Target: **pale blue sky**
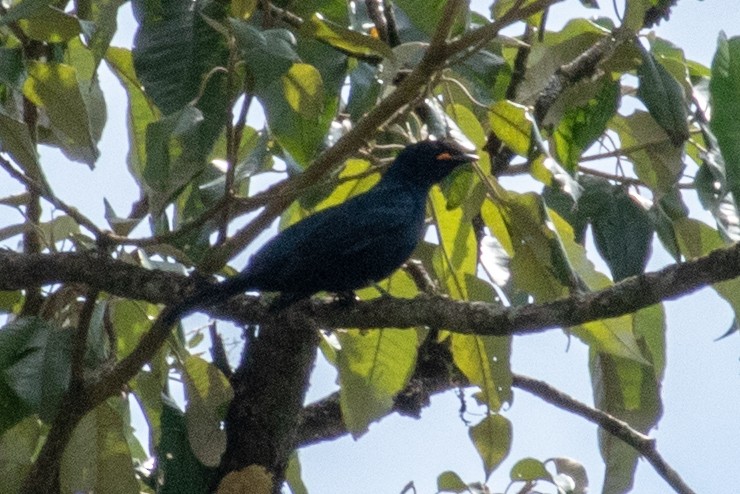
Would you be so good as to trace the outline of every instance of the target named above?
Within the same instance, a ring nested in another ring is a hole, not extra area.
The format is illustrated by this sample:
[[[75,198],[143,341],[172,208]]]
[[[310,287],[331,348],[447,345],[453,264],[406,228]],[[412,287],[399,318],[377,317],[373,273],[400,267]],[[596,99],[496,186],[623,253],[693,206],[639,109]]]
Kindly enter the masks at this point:
[[[737,471],[740,466],[740,390],[739,341],[737,335],[718,342],[712,341],[727,330],[733,318],[731,310],[708,289],[667,304],[668,324],[667,370],[663,387],[665,413],[654,436],[664,457],[698,493],[714,493],[738,491]],[[434,493],[438,473],[453,469],[467,481],[484,480],[481,463],[458,416],[459,401],[452,392],[433,398],[432,405],[423,411],[421,420],[392,416],[370,427],[370,432],[356,442],[349,437],[300,450],[304,480],[312,493],[398,493],[412,479],[419,493]],[[45,150],[41,161],[57,194],[103,225],[103,197],[107,198],[121,215],[125,215],[138,192],[124,165],[127,147],[124,92],[107,70],[100,71],[109,111],[108,121],[100,148],[103,154],[94,171],[68,161],[56,151]],[[494,493],[505,490],[509,470],[516,460],[529,456],[543,460],[557,456],[569,456],[585,464],[591,481],[591,492],[600,493],[603,471],[596,440],[595,426],[517,390],[512,405],[504,414],[514,423],[514,444],[509,457],[488,482]],[[576,339],[569,341],[562,331],[550,331],[540,335],[515,338],[512,361],[513,371],[545,380],[585,402],[592,403],[588,371],[588,349]],[[688,57],[709,65],[719,31],[724,29],[728,36],[740,35],[740,11],[737,0],[680,0],[670,20],[655,30],[684,49]],[[634,494],[652,494],[671,491],[648,463],[639,462]],[[334,389],[335,373],[320,357],[308,399],[317,399]],[[550,27],[576,15],[594,15],[574,0],[569,0],[552,9]],[[122,8],[117,45],[130,46],[134,28],[128,4]],[[5,176],[0,179],[0,197],[20,191],[20,187]],[[657,268],[671,261],[656,244],[649,269]],[[8,215],[20,216],[4,207],[0,209],[0,224],[8,224]],[[605,14],[611,14],[611,1],[602,0]],[[486,13],[488,2],[477,1],[472,3]],[[202,322],[204,318],[194,317],[192,322]],[[539,190],[539,185],[531,184],[531,190]]]

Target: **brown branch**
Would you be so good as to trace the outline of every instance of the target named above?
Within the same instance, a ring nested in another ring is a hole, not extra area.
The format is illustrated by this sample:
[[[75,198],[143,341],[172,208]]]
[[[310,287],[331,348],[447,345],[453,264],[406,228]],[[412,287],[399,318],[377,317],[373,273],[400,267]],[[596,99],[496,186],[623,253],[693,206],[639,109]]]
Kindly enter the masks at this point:
[[[518,388],[525,390],[547,402],[596,424],[610,434],[618,438],[633,448],[649,462],[660,476],[679,494],[694,494],[694,492],[657,451],[655,439],[649,437],[632,428],[629,424],[605,412],[586,405],[545,382],[530,377],[514,374],[513,385]]]
[[[557,407],[586,419],[602,428],[608,433],[620,439],[633,448],[649,462],[660,476],[679,494],[694,494],[678,474],[665,460],[657,450],[655,440],[633,428],[627,423],[607,413],[589,406],[581,402],[543,381],[519,374],[513,374],[512,386],[524,390]],[[339,393],[334,393],[319,401],[307,406],[302,413],[301,426],[299,430],[299,446],[304,447],[341,437],[349,433],[343,422],[339,402]],[[462,385],[469,385],[460,374],[455,374],[451,380],[446,370],[423,376],[414,376],[399,397],[408,394],[417,394],[416,401],[428,405],[430,397],[434,394],[448,391]],[[402,412],[397,400],[395,406],[387,413]],[[445,365],[440,365],[437,369],[445,369]]]
[[[384,297],[349,305],[316,300],[300,305],[320,326],[328,328],[351,327],[370,329],[388,327],[406,328],[422,326],[445,329],[462,334],[503,335],[534,333],[557,327],[568,327],[591,321],[624,315],[663,301],[681,297],[708,285],[740,276],[740,244],[735,244],[689,261],[668,266],[660,270],[628,278],[601,291],[581,293],[546,303],[504,308],[489,303],[458,301],[439,296],[421,295],[414,299],[399,299]],[[148,270],[92,254],[69,253],[26,255],[0,250],[0,290],[16,290],[30,286],[64,282],[78,282],[122,297],[145,300],[154,303],[175,304],[204,284],[179,274]],[[274,316],[258,297],[242,295],[206,311],[211,315],[244,323],[268,323]]]
[[[98,294],[97,289],[88,289],[86,298],[82,308],[75,333],[71,358],[71,377],[69,389],[73,390],[79,390],[83,386],[84,380],[84,361],[90,324],[95,307]]]

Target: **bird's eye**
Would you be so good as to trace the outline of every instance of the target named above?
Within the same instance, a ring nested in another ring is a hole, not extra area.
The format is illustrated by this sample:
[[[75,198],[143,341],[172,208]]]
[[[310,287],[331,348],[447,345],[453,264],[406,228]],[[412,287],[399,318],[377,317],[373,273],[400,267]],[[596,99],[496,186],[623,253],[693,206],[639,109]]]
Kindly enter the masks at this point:
[[[438,160],[451,160],[454,158],[453,157],[450,153],[445,151],[437,155],[436,158]]]

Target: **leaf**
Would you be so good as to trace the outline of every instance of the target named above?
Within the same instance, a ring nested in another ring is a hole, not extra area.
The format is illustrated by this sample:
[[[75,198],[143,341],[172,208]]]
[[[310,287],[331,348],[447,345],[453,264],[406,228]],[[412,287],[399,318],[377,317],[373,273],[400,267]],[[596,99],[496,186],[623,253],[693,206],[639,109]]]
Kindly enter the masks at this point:
[[[48,0],[24,0],[24,1],[17,3],[10,8],[4,16],[0,17],[0,26],[6,25],[29,17],[40,9],[48,5]]]
[[[552,482],[552,476],[546,469],[543,463],[533,458],[525,458],[518,461],[512,468],[510,474],[510,479],[513,481],[527,481],[525,482],[540,480],[544,480]]]
[[[286,482],[290,488],[291,494],[308,494],[308,490],[303,481],[301,475],[301,467],[297,449],[291,455],[285,472]]]
[[[721,32],[718,41],[718,47],[712,63],[712,74],[709,86],[712,106],[710,128],[715,137],[725,164],[727,180],[727,188],[732,192],[736,205],[740,199],[740,123],[737,118],[740,113],[740,37],[734,37],[729,39]]]
[[[419,341],[416,331],[387,329],[368,331],[350,330],[336,334],[342,349],[337,353],[337,359],[340,387],[340,405],[344,422],[352,435],[356,438],[364,434],[368,429],[369,424],[386,415],[393,405],[393,398],[404,388],[414,369]]]
[[[57,328],[39,319],[33,318],[20,318],[5,326],[0,333],[0,375],[15,394],[29,408],[40,415],[43,421],[51,421],[56,414],[63,395],[67,388],[70,375],[70,360],[71,346],[70,331]]]
[[[119,8],[126,3],[126,0],[98,0],[91,3],[91,13],[90,20],[94,23],[95,27],[93,34],[89,36],[87,44],[94,57],[94,66],[96,71],[100,62],[104,57],[117,30],[117,16]]]
[[[469,299],[470,295],[467,289],[465,281],[465,274],[476,274],[477,266],[477,243],[472,227],[472,223],[465,210],[458,208],[449,210],[445,199],[441,192],[436,188],[431,191],[430,196],[440,246],[435,254],[434,268],[438,278],[450,295],[457,299]]]
[[[649,367],[609,355],[596,354],[592,350],[591,357],[592,384],[594,391],[596,407],[625,421],[641,432],[646,433],[656,425],[662,413],[662,404],[660,396],[660,384],[656,379],[653,370]],[[599,439],[601,454],[606,466],[604,485],[604,492],[629,492],[634,480],[634,473],[639,455],[633,448],[605,431],[599,429]],[[660,328],[664,332],[664,324]]]
[[[626,315],[617,317],[588,322],[571,328],[572,333],[587,344],[595,351],[606,353],[644,364],[649,364],[639,346],[633,330],[633,315]],[[553,211],[550,216],[553,225],[559,235],[570,266],[575,270],[582,285],[587,289],[594,291],[610,286],[612,282],[604,275],[596,270],[586,254],[584,247],[575,243],[571,227]]]
[[[69,15],[58,9],[47,5],[44,7],[36,10],[30,15],[19,21],[19,25],[28,36],[32,39],[44,42],[53,43],[60,43],[68,41],[80,35],[82,31],[81,30],[80,22],[76,17]]]
[[[621,145],[629,159],[633,162],[637,176],[643,182],[659,197],[670,192],[676,185],[684,169],[681,148],[674,146],[665,132],[647,112],[636,111],[628,117],[617,115],[612,119],[610,126],[618,135]]]
[[[270,494],[275,492],[273,475],[263,466],[256,464],[252,464],[240,470],[229,472],[219,483],[218,494],[238,494],[247,492],[251,494]]]
[[[104,492],[112,494],[133,494],[139,492],[139,486],[134,473],[131,453],[122,428],[128,425],[123,423],[119,414],[107,403],[104,403],[83,417],[75,429],[62,457],[60,468],[61,492]]]
[[[2,150],[9,153],[13,159],[23,170],[28,176],[37,181],[45,183],[38,159],[36,148],[31,138],[28,128],[24,123],[13,118],[0,111],[0,143]]]
[[[617,282],[627,277],[642,274],[650,256],[654,229],[646,210],[639,206],[622,187],[614,186],[610,194],[603,198],[602,208],[591,219],[594,238],[597,249],[608,265],[611,271],[613,280]]]
[[[673,223],[676,236],[681,252],[688,260],[703,256],[716,249],[727,246],[716,230],[697,220],[686,218],[680,218]],[[714,290],[731,305],[736,318],[740,318],[740,280],[738,278],[711,285]]]
[[[497,414],[492,414],[487,416],[480,422],[469,429],[469,435],[483,462],[486,480],[490,475],[501,463],[508,455],[511,446],[512,432],[511,424],[504,416]]]
[[[468,491],[468,486],[460,477],[457,473],[450,471],[445,471],[437,477],[437,487],[438,491],[443,492],[463,493]]]
[[[143,175],[147,160],[146,151],[146,130],[150,124],[159,119],[159,112],[145,93],[135,74],[131,51],[121,48],[112,47],[107,50],[105,58],[106,62],[125,90],[128,97],[127,117],[129,136],[129,151],[127,157],[129,169],[140,186],[144,183]]]
[[[539,301],[547,301],[566,295],[570,288],[575,288],[578,284],[577,276],[569,262],[557,233],[551,226],[549,214],[541,202],[541,198],[534,194],[520,194],[506,191],[499,200],[499,204],[487,203],[482,210],[484,221],[512,257],[510,267],[514,284],[518,289],[526,291]],[[494,207],[485,207],[489,204]]]
[[[194,77],[191,71],[195,63],[193,49],[194,38],[193,11],[187,2],[167,2],[168,9],[166,15],[150,10],[155,8],[154,4],[150,4],[142,0],[136,0],[133,5],[134,10],[143,11],[137,19],[139,23],[134,42],[133,61],[136,73],[147,93],[162,111],[167,114],[177,111],[189,102],[196,96],[200,80],[200,76]]]
[[[183,414],[172,400],[166,399],[163,404],[161,425],[162,429],[161,439],[157,446],[158,469],[157,474],[159,483],[157,491],[160,494],[200,494],[210,491],[211,472],[198,462],[190,448],[187,436],[187,428]]]
[[[51,122],[52,128],[66,138],[66,142],[62,142],[62,149],[68,149],[73,151],[73,156],[93,168],[99,154],[98,150],[92,136],[90,118],[86,104],[81,92],[75,69],[67,64],[31,61],[27,67],[28,77],[23,86],[23,93],[32,102],[45,110]]]
[[[511,337],[483,337],[453,333],[450,338],[450,350],[452,354],[454,363],[472,384],[480,388],[486,404],[491,410],[495,412],[500,410],[504,403],[508,403],[512,401],[511,386],[512,378],[510,365],[511,345]]]
[[[316,11],[301,27],[301,33],[315,38],[327,44],[348,55],[363,58],[367,57],[380,59],[384,58],[393,59],[394,55],[390,47],[384,42],[356,31],[348,29],[323,18],[321,14]]]
[[[227,407],[233,397],[233,391],[227,378],[212,364],[198,357],[188,355],[183,362],[183,376],[186,387],[186,395],[188,402],[185,414],[189,444],[196,458],[205,466],[214,468],[218,466],[222,455],[226,448],[226,432],[222,429],[221,424],[226,414]]]
[[[431,36],[438,24],[442,16],[445,4],[445,0],[395,0],[394,6],[401,9],[406,15],[416,29],[423,31],[427,36]]]
[[[522,156],[528,156],[532,137],[532,128],[534,120],[526,107],[508,100],[502,100],[493,104],[489,110],[489,122],[492,132],[514,152]]]
[[[19,492],[22,484],[31,467],[42,436],[42,429],[36,417],[28,417],[0,436],[0,482],[5,492],[12,493]]]
[[[300,63],[295,63],[291,67],[281,78],[283,86],[283,93],[286,101],[292,110],[299,114],[303,118],[307,120],[314,120],[319,118],[323,104],[323,87],[321,77],[318,71],[311,65]]]
[[[682,87],[654,56],[643,48],[641,44],[637,43],[642,59],[642,63],[638,68],[637,72],[639,83],[637,95],[646,106],[655,120],[669,136],[674,146],[679,147],[689,138],[687,103]]]
[[[587,102],[583,105],[569,107],[558,123],[553,135],[554,149],[553,153],[568,171],[572,173],[576,171],[582,154],[586,150],[604,133],[608,122],[616,112],[619,101],[620,86],[619,81],[603,78],[600,84],[600,90]]]
[[[570,458],[559,457],[548,460],[554,463],[557,473],[567,475],[569,479],[571,479],[575,485],[575,488],[567,494],[587,494],[588,490],[588,477],[585,467],[580,463]]]

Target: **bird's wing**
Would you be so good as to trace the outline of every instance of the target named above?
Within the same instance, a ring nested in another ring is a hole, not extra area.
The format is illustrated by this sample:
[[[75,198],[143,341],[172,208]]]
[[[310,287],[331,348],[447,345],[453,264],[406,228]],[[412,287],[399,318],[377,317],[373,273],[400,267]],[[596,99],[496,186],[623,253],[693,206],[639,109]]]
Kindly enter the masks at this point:
[[[341,279],[351,285],[361,283],[347,280],[359,278],[363,281],[379,279],[378,273],[384,275],[391,272],[407,259],[418,241],[423,225],[423,202],[419,205],[395,196],[391,198],[366,194],[337,207],[323,210],[287,229],[265,245],[253,258],[247,270],[263,289],[284,290],[301,278],[321,277],[316,271],[332,270],[332,274],[326,277]]]

